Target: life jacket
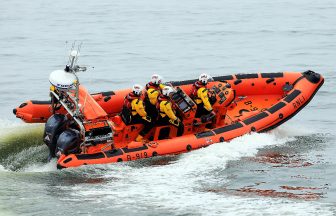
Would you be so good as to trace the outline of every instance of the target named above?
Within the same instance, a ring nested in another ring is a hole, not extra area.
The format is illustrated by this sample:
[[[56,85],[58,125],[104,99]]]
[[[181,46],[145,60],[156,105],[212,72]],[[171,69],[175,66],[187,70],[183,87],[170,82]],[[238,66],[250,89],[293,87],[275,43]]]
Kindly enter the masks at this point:
[[[129,94],[125,96],[121,115],[125,123],[128,124],[131,122],[132,118],[131,118],[134,112],[136,112],[136,110],[133,110],[132,107],[132,101],[135,99],[140,99],[140,96],[135,95],[133,92],[130,92]]]
[[[212,111],[212,107],[210,102],[209,99],[208,94],[208,90],[205,83],[205,85],[200,81],[196,81],[193,86],[193,90],[191,96],[191,97],[199,107],[201,104],[206,110],[211,111]]]
[[[146,90],[148,91],[150,89],[161,90],[160,85],[159,83],[158,85],[151,82],[150,82],[146,84]]]
[[[202,101],[201,98],[198,97],[198,90],[203,87],[204,88],[206,89],[202,91],[206,91],[207,90],[206,87],[206,83],[205,85],[200,81],[196,81],[193,85],[193,89],[191,94],[191,98],[197,103],[199,100]]]
[[[165,117],[166,115],[166,113],[161,110],[160,106],[161,102],[165,102],[165,104],[171,103],[170,102],[168,97],[161,94],[158,98],[158,100],[156,106],[157,110],[158,110],[161,117]]]
[[[140,96],[135,95],[133,92],[130,92],[129,94],[125,96],[124,102],[123,106],[131,111],[135,111],[136,110],[132,110],[132,106],[131,104],[134,99],[140,99]]]
[[[145,100],[149,101],[153,106],[155,106],[157,102],[157,99],[161,93],[161,89],[165,86],[161,84],[158,84],[158,85],[151,82],[150,82],[146,84],[146,88],[147,92],[146,95]]]

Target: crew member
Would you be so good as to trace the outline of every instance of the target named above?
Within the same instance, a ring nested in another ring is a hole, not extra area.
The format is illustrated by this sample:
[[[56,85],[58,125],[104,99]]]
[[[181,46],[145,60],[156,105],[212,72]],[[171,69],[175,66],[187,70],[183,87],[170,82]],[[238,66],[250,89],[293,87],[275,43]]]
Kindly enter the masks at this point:
[[[195,116],[196,118],[205,117],[202,121],[206,122],[207,121],[212,119],[215,115],[211,104],[209,100],[207,86],[208,82],[213,78],[207,74],[203,73],[199,76],[198,82],[197,80],[193,85],[193,89],[191,97],[195,102],[197,105],[197,110]]]
[[[125,97],[124,102],[122,113],[122,117],[126,125],[132,124],[136,124],[140,123],[144,125],[144,127],[140,132],[136,139],[137,143],[143,140],[143,138],[153,127],[152,121],[150,117],[146,113],[143,101],[141,98],[142,91],[143,89],[141,85],[135,84],[132,89],[132,92],[131,92]]]
[[[148,114],[152,119],[152,120],[156,120],[158,116],[158,111],[156,107],[159,95],[160,95],[162,90],[165,86],[166,85],[161,84],[162,82],[162,78],[161,76],[157,74],[153,74],[149,83],[146,84],[146,89],[147,91],[145,99],[146,109],[146,110]]]
[[[173,106],[170,97],[171,94],[175,92],[173,88],[169,86],[165,86],[162,90],[162,94],[158,97],[157,108],[159,111],[159,115],[158,122],[156,122],[160,125],[165,125],[170,124],[177,128],[178,129],[177,133],[177,137],[183,135],[184,130],[184,126],[182,122],[176,115],[174,109],[173,111]]]

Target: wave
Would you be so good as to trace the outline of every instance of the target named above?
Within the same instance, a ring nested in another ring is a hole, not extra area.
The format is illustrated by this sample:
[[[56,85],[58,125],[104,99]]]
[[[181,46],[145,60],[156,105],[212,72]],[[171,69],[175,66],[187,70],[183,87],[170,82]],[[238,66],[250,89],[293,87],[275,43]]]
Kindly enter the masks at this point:
[[[222,215],[229,212],[233,215],[242,215],[257,211],[261,211],[266,214],[277,214],[310,215],[314,215],[318,212],[326,215],[330,214],[330,209],[322,208],[319,203],[309,201],[303,202],[289,199],[285,202],[281,199],[253,196],[223,192],[217,193],[208,189],[230,182],[230,174],[226,170],[230,165],[229,161],[238,160],[243,157],[249,157],[257,155],[259,149],[274,145],[279,146],[296,141],[296,135],[306,134],[307,133],[299,129],[298,131],[279,128],[270,133],[256,134],[251,134],[236,138],[230,142],[217,144],[201,149],[177,156],[152,158],[145,161],[152,161],[142,166],[138,166],[139,162],[135,161],[131,162],[105,165],[98,165],[94,167],[99,171],[99,176],[109,181],[96,187],[93,185],[89,187],[82,185],[78,185],[74,191],[67,187],[70,191],[67,200],[76,200],[85,198],[87,200],[106,202],[113,200],[122,199],[122,206],[132,206],[136,203],[144,208],[150,203],[148,207],[152,209],[169,210],[174,209],[175,214],[183,215],[194,214],[206,215],[216,209],[216,215]],[[157,162],[163,159],[164,161],[163,165]],[[263,206],[268,206],[267,210]]]
[[[244,157],[255,157],[262,150],[274,146],[285,146],[299,143],[299,148],[315,140],[316,135],[313,130],[302,129],[296,126],[286,125],[267,133],[255,133],[242,136],[225,143],[221,143],[187,153],[176,156],[166,156],[122,163],[102,165],[86,166],[61,170],[56,170],[56,159],[46,163],[48,152],[47,146],[43,145],[41,137],[42,130],[41,126],[33,127],[14,127],[14,131],[0,138],[8,142],[1,142],[1,152],[2,162],[0,166],[0,172],[16,171],[23,175],[39,172],[33,177],[55,186],[60,194],[68,194],[60,199],[65,202],[83,200],[87,202],[111,203],[120,202],[120,206],[131,206],[152,209],[161,212],[174,210],[175,214],[199,214],[203,215],[211,212],[217,215],[222,215],[228,212],[234,215],[242,215],[257,211],[267,214],[288,214],[299,215],[330,214],[330,209],[317,202],[288,199],[280,199],[273,197],[258,196],[252,193],[233,193],[229,191],[215,191],[233,179],[228,171],[233,161],[239,160]],[[8,148],[7,145],[14,145],[18,143],[25,143],[20,149]],[[3,156],[2,149],[9,149],[9,154]],[[107,213],[114,210],[107,208],[102,211]],[[266,210],[263,206],[269,206]],[[217,213],[212,212],[215,208]]]
[[[41,160],[41,156],[38,154],[44,153],[40,155],[45,155],[46,149],[43,145],[42,134],[43,136],[43,126],[41,125],[28,126],[11,122],[0,121],[2,122],[0,128],[2,128],[0,136],[0,163],[4,168],[15,171],[23,167],[27,162],[37,161]]]
[[[24,126],[25,124],[21,122],[8,120],[9,119],[0,119],[0,135],[7,134],[9,129],[10,130],[11,130],[15,128]]]
[[[47,147],[43,145],[44,146],[40,146],[30,147],[19,152],[8,155],[5,159],[2,160],[2,164],[7,170],[16,171],[23,171],[28,168],[26,167],[39,166],[40,171],[50,171],[42,168],[46,166],[47,161],[48,151]],[[54,166],[56,166],[55,164],[54,162]]]

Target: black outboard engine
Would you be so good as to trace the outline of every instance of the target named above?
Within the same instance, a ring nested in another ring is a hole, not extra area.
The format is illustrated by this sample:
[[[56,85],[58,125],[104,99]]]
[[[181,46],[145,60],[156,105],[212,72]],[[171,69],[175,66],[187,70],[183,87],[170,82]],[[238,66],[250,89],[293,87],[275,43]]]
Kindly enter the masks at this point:
[[[80,133],[78,130],[72,129],[67,129],[60,135],[57,141],[56,155],[59,156],[62,154],[66,155],[74,153],[78,153],[80,149],[80,142],[81,140]]]
[[[67,125],[67,118],[65,115],[59,114],[55,114],[50,117],[45,125],[45,127],[43,139],[44,143],[48,146],[49,150],[49,154],[48,158],[49,162],[51,158],[55,157],[55,153],[57,141],[61,133],[66,129]]]

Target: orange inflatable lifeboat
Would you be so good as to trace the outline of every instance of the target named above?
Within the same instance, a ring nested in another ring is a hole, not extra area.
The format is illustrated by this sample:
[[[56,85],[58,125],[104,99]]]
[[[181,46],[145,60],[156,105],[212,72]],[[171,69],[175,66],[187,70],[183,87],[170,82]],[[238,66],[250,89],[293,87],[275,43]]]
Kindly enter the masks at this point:
[[[67,70],[58,73],[56,77],[72,74],[69,79],[61,84],[57,80],[50,78],[52,84],[50,101],[28,101],[14,109],[14,114],[19,118],[28,123],[46,123],[44,137],[44,141],[50,149],[50,157],[58,157],[57,168],[63,168],[94,164],[101,164],[134,160],[162,155],[177,154],[208,146],[215,143],[224,142],[251,132],[263,132],[273,129],[288,120],[307,105],[324,82],[324,78],[319,74],[312,71],[300,72],[260,73],[228,75],[216,77],[208,85],[212,106],[216,116],[208,121],[195,118],[197,106],[189,96],[192,90],[192,84],[197,80],[192,80],[169,82],[177,90],[171,97],[178,115],[184,124],[184,132],[182,136],[176,138],[176,128],[169,125],[155,126],[146,136],[145,142],[134,142],[136,137],[143,126],[142,124],[126,125],[118,114],[121,112],[124,98],[131,90],[130,89],[90,94],[79,83],[76,73],[80,67],[72,64],[65,69]],[[74,60],[77,55],[73,55]]]

